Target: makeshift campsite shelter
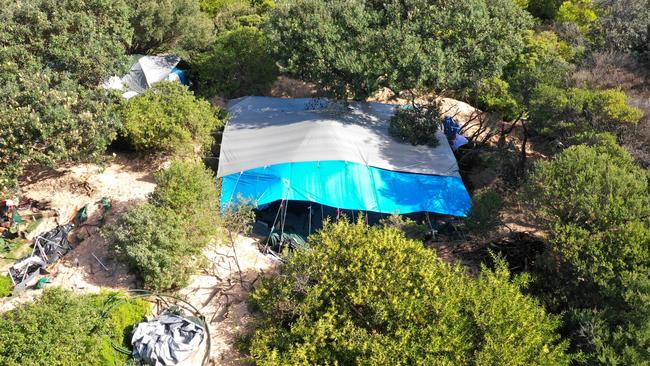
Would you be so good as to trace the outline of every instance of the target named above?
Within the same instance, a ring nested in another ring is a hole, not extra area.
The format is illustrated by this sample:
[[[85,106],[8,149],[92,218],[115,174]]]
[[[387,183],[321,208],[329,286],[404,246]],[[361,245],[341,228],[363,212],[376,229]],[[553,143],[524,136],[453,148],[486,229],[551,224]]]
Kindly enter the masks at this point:
[[[438,147],[415,146],[398,142],[388,134],[390,119],[398,106],[378,103],[353,102],[345,104],[321,99],[290,99],[259,97],[245,97],[229,102],[230,118],[223,135],[217,176],[222,177],[221,207],[226,207],[241,198],[250,199],[257,207],[277,201],[307,201],[347,210],[405,214],[417,212],[427,212],[456,216],[465,216],[470,207],[470,198],[461,178],[456,160],[443,131],[439,131]]]
[[[134,62],[128,73],[122,77],[112,76],[104,85],[109,89],[124,90],[123,97],[128,98],[141,93],[157,82],[166,80],[179,82],[185,85],[189,84],[184,73],[184,72],[176,67],[182,58],[173,55],[161,56],[149,56],[133,55]]]

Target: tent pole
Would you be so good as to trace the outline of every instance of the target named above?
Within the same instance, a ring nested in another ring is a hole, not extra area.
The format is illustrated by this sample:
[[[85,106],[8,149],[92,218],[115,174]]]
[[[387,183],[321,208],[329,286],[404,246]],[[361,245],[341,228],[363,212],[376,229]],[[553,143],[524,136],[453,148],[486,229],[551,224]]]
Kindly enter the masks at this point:
[[[282,252],[282,248],[284,239],[284,228],[286,221],[286,217],[288,205],[288,201],[287,199],[284,203],[284,211],[283,216],[281,220],[281,230],[280,241],[279,254],[283,253]]]
[[[311,233],[311,229],[312,213],[312,206],[311,203],[308,209],[309,213],[308,230],[308,235],[312,234]]]
[[[284,199],[282,199],[278,210],[270,231],[265,244],[264,250],[265,254],[268,249],[268,246],[270,238],[274,230],[275,230],[275,226],[277,222],[282,206]]]

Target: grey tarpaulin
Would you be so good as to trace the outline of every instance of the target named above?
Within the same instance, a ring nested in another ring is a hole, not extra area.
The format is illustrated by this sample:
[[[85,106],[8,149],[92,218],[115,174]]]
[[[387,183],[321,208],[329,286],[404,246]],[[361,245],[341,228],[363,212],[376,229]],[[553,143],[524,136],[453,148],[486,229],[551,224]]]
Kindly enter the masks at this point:
[[[135,330],[132,338],[133,356],[136,361],[140,361],[150,365],[157,366],[174,365],[187,359],[198,351],[205,335],[205,331],[203,327],[190,320],[178,315],[171,313],[164,313],[150,321],[138,324]]]
[[[322,99],[292,99],[257,97],[245,97],[229,102],[230,118],[224,132],[218,170],[219,177],[267,166],[286,163],[340,160],[393,171],[433,175],[460,177],[457,162],[443,132],[438,130],[439,145],[435,147],[412,145],[398,142],[388,134],[388,126],[397,106],[379,103],[351,102],[347,104],[335,103]]]

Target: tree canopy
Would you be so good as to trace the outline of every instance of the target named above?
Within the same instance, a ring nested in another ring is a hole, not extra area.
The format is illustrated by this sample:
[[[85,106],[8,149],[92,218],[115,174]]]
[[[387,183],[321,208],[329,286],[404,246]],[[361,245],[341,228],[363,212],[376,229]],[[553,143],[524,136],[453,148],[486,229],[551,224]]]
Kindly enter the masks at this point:
[[[115,118],[113,105],[117,99],[105,91],[96,88],[100,81],[123,67],[124,55],[132,34],[128,20],[129,10],[124,1],[83,0],[35,0],[31,1],[3,1],[0,5],[0,103],[3,107],[0,116],[0,188],[10,185],[26,164],[78,157],[91,158],[98,157],[114,137],[119,123]]]
[[[338,96],[363,99],[384,86],[398,91],[422,88],[443,89],[461,89],[490,76],[500,76],[504,66],[522,49],[525,30],[532,24],[529,15],[511,0],[432,1],[416,0],[378,2],[374,1],[320,1],[292,0],[280,3],[272,14],[269,29],[270,35],[277,46],[278,56],[287,71],[305,80],[319,83]]]
[[[538,364],[566,365],[571,360],[565,353],[566,343],[558,341],[557,319],[549,315],[532,299],[521,293],[522,281],[512,279],[502,262],[494,272],[485,268],[478,279],[469,278],[461,269],[441,262],[432,251],[423,248],[421,243],[405,238],[398,229],[387,227],[370,227],[361,221],[354,223],[340,221],[309,237],[309,249],[295,253],[282,268],[278,276],[263,281],[253,294],[254,304],[262,311],[262,321],[251,341],[251,351],[258,365],[314,364],[408,365],[453,364],[502,364],[515,365]]]

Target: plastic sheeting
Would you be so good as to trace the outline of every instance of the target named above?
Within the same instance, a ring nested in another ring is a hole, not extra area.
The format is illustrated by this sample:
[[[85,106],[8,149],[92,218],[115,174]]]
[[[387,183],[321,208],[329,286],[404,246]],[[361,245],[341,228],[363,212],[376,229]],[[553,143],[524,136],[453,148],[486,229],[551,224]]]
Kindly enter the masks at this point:
[[[133,356],[136,361],[141,361],[149,365],[156,366],[175,365],[189,358],[198,351],[205,335],[205,331],[203,327],[185,318],[175,314],[169,313],[165,313],[151,321],[141,323],[137,325],[132,338],[132,343],[134,351]]]
[[[334,160],[343,160],[373,167],[403,172],[459,177],[458,165],[444,133],[441,129],[438,134],[439,145],[435,147],[421,145],[417,146],[399,142],[389,135],[388,126],[397,106],[379,103],[352,102],[345,104],[310,98],[294,99],[259,97],[246,97],[230,102],[229,107],[230,118],[223,135],[218,172],[219,177],[260,167],[285,163]]]
[[[403,214],[417,212],[431,212],[456,216],[465,216],[470,207],[470,197],[460,177],[404,173],[381,169],[346,161],[321,161],[278,164],[249,170],[225,176],[222,182],[222,207],[237,201],[239,197],[253,200],[256,205],[262,205],[282,199],[308,201],[348,210],[356,210]]]

